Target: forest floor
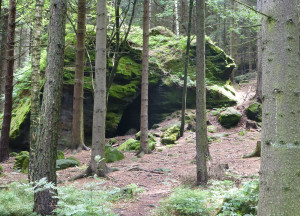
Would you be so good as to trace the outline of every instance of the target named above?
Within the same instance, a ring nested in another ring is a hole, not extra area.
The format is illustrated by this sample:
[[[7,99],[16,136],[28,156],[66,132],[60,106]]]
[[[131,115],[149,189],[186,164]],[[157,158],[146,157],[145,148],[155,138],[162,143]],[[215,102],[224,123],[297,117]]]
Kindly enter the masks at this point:
[[[169,196],[173,188],[184,184],[194,185],[196,177],[196,171],[195,158],[196,154],[195,147],[195,133],[190,131],[186,131],[183,137],[178,140],[178,144],[171,147],[161,146],[159,140],[155,151],[151,154],[145,155],[141,158],[137,158],[134,152],[125,152],[125,159],[108,165],[111,168],[116,168],[119,170],[109,173],[105,183],[106,186],[124,187],[134,183],[145,190],[133,200],[120,202],[116,203],[114,211],[120,215],[125,216],[152,215],[153,210],[159,205],[159,201]],[[239,103],[236,107],[239,111],[243,113],[243,117],[237,126],[231,129],[224,129],[218,122],[216,116],[207,115],[210,123],[216,127],[215,133],[209,133],[209,136],[219,135],[225,132],[228,136],[218,138],[209,145],[211,158],[208,162],[209,175],[211,179],[231,179],[238,185],[243,181],[250,179],[258,175],[260,159],[258,157],[243,159],[243,155],[253,152],[260,137],[260,129],[252,129],[245,131],[245,124],[247,120],[244,112],[255,93],[255,81],[249,82],[234,86],[238,93]],[[13,162],[14,158],[10,158],[10,160],[1,164],[4,170],[5,176],[0,178],[1,184],[24,180],[27,179],[27,175],[17,172],[13,168]],[[72,184],[66,180],[81,173],[84,169],[76,168],[69,168],[65,170],[58,171],[58,182],[61,184]],[[88,164],[90,159],[90,151],[83,151],[73,156],[80,160],[81,165]],[[150,131],[160,134],[163,126],[179,121],[179,117],[169,118],[161,123],[159,128]],[[84,178],[74,181],[80,185],[91,182],[100,181],[93,178]],[[115,137],[120,144],[132,136]],[[71,156],[72,152],[65,152],[65,156]],[[229,169],[225,171],[221,168],[228,165]],[[194,110],[188,110],[188,112],[194,112]]]

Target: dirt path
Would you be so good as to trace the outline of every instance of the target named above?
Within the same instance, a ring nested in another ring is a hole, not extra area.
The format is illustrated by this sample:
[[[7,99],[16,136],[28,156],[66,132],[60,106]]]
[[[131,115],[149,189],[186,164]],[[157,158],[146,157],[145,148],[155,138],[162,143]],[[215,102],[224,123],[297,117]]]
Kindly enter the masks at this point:
[[[125,153],[125,159],[121,161],[108,165],[119,170],[108,174],[109,179],[106,181],[106,185],[121,187],[134,183],[145,189],[144,192],[139,195],[135,201],[117,203],[115,207],[115,212],[124,216],[136,216],[141,215],[148,216],[159,205],[159,201],[170,194],[173,188],[183,184],[193,184],[195,180],[196,168],[194,161],[196,155],[195,150],[195,133],[187,131],[184,136],[178,140],[178,144],[171,147],[159,146],[162,151],[155,150],[152,154],[146,155],[142,158],[137,158],[133,153],[129,152]],[[249,178],[258,175],[259,167],[259,158],[242,159],[242,156],[251,152],[255,149],[256,143],[260,138],[260,130],[255,130],[247,131],[244,136],[237,134],[245,128],[246,119],[243,117],[238,126],[229,130],[224,129],[218,124],[217,117],[209,116],[210,123],[216,127],[216,132],[209,136],[226,132],[229,136],[218,138],[209,145],[212,159],[208,163],[210,175],[214,178],[224,178],[224,172],[218,169],[219,165],[225,166],[228,165],[230,174],[235,181],[241,181],[245,178]],[[253,83],[248,84],[243,84],[237,88],[239,100],[238,109],[243,112],[247,106],[251,97],[253,97],[255,88]],[[0,178],[1,183],[10,182],[28,178],[26,175],[13,171],[12,167],[13,157],[7,162],[2,164],[5,172],[7,176]],[[61,183],[73,176],[79,174],[83,170],[76,168],[70,168],[58,172],[58,179]],[[75,155],[81,162],[81,164],[88,164],[90,157],[90,152],[85,151]],[[179,120],[175,118],[162,123],[160,128],[159,128],[151,132],[156,133],[160,133],[160,129],[166,125]],[[86,178],[75,181],[80,184],[95,181],[93,178]],[[118,143],[122,143],[131,136],[117,137]],[[67,156],[72,154],[68,153]]]

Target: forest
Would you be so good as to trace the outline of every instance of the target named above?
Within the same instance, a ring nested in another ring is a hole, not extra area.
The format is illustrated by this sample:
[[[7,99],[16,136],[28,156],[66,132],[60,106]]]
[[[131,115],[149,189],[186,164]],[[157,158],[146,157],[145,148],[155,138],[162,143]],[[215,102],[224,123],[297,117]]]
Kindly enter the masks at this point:
[[[203,216],[300,216],[300,210],[300,48],[300,0],[86,0],[0,0],[0,216],[44,216],[48,215],[69,216]]]

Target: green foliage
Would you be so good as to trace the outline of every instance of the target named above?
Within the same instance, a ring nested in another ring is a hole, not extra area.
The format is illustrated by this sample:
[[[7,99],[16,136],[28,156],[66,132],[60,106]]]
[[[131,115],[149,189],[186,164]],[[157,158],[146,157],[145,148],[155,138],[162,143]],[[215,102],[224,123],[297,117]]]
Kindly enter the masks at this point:
[[[109,138],[108,144],[112,145],[117,143],[117,140],[115,138],[111,138],[110,140]]]
[[[162,216],[166,216],[170,215],[187,216],[194,215],[192,216],[208,215],[208,213],[204,202],[205,198],[205,192],[197,190],[193,190],[188,188],[176,188],[168,199],[162,203],[162,206],[158,214]]]
[[[225,180],[223,181],[209,181],[208,186],[204,188],[200,187],[196,189],[192,189],[187,187],[183,188],[184,187],[175,188],[169,197],[161,201],[161,204],[157,210],[155,215],[161,216],[186,215],[190,216],[193,215],[214,215],[225,216],[256,215],[256,208],[258,201],[258,180],[245,183],[241,189],[235,187],[234,183],[231,181]]]
[[[3,168],[0,164],[0,178],[3,174]]]
[[[97,182],[78,186],[77,184],[72,185],[57,187],[58,191],[58,207],[55,211],[58,216],[79,216],[83,215],[88,216],[92,216],[96,215],[103,216],[115,216],[112,210],[112,202],[123,200],[133,199],[137,194],[142,192],[143,189],[134,184],[129,185],[123,188],[114,187],[107,189],[103,185],[104,181]],[[37,186],[44,188],[57,188],[43,179],[36,183],[34,187],[30,184],[13,183],[7,186],[9,188],[0,192],[0,216],[35,216],[36,214],[32,212],[34,200],[33,193],[34,188],[38,188]]]
[[[218,215],[221,216],[234,215],[238,216],[247,215],[249,216],[258,214],[257,213],[258,196],[259,190],[259,182],[260,181],[256,180],[254,181],[245,183],[242,189],[240,190],[233,190],[228,193],[225,198],[220,211]]]

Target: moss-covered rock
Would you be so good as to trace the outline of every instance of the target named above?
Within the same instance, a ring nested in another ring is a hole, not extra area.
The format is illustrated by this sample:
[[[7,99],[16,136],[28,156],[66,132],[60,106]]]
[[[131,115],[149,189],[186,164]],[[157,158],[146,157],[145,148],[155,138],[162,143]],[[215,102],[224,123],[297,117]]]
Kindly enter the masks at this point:
[[[58,150],[57,153],[57,158],[55,159],[59,160],[60,159],[64,159],[65,157],[64,152],[60,150]]]
[[[255,102],[255,103],[250,104],[248,108],[246,110],[246,115],[249,119],[259,122],[263,121],[262,120],[262,105],[259,103]]]
[[[105,152],[106,162],[108,163],[115,162],[121,160],[125,158],[124,154],[111,146],[112,145],[106,145],[105,148]]]
[[[237,104],[237,99],[234,94],[235,94],[234,89],[231,89],[230,86],[222,86],[214,85],[212,86],[207,86],[206,88],[207,108],[217,108],[224,107],[233,106]]]
[[[80,165],[80,161],[75,157],[74,156],[71,156],[66,158],[68,160],[73,160],[77,162],[78,162],[79,165],[78,166]]]
[[[3,169],[1,165],[0,166],[0,178],[3,174]]]
[[[156,143],[157,141],[153,134],[150,132],[148,132],[148,137],[149,141],[154,142]],[[136,136],[136,140],[140,141],[141,132],[139,131],[140,132],[136,133],[135,138]]]
[[[109,139],[108,144],[111,145],[118,143],[116,142],[118,141],[114,138],[110,138],[112,139]]]
[[[219,114],[219,118],[218,119],[221,125],[226,128],[230,128],[236,125],[238,125],[237,124],[242,116],[242,114],[238,111],[235,109],[231,107],[229,107],[224,111]]]
[[[155,27],[151,29],[150,30],[150,36],[154,36],[163,35],[167,37],[175,37],[176,35],[171,31],[167,28],[162,26],[158,26],[156,27]]]
[[[175,125],[171,127],[164,131],[164,132],[161,137],[161,143],[164,145],[175,144],[175,143],[179,137],[180,127],[179,125]]]
[[[13,168],[20,171],[24,173],[28,173],[29,159],[29,152],[27,151],[23,151],[21,152],[15,157],[14,164]]]
[[[79,163],[75,160],[65,159],[59,159],[61,160],[57,160],[56,163],[56,170],[60,170],[65,169],[71,167],[79,166],[81,164]]]
[[[130,138],[118,147],[118,150],[123,151],[138,151],[140,148],[140,141]],[[154,150],[156,146],[156,142],[154,142],[149,139],[148,142],[150,150]]]

